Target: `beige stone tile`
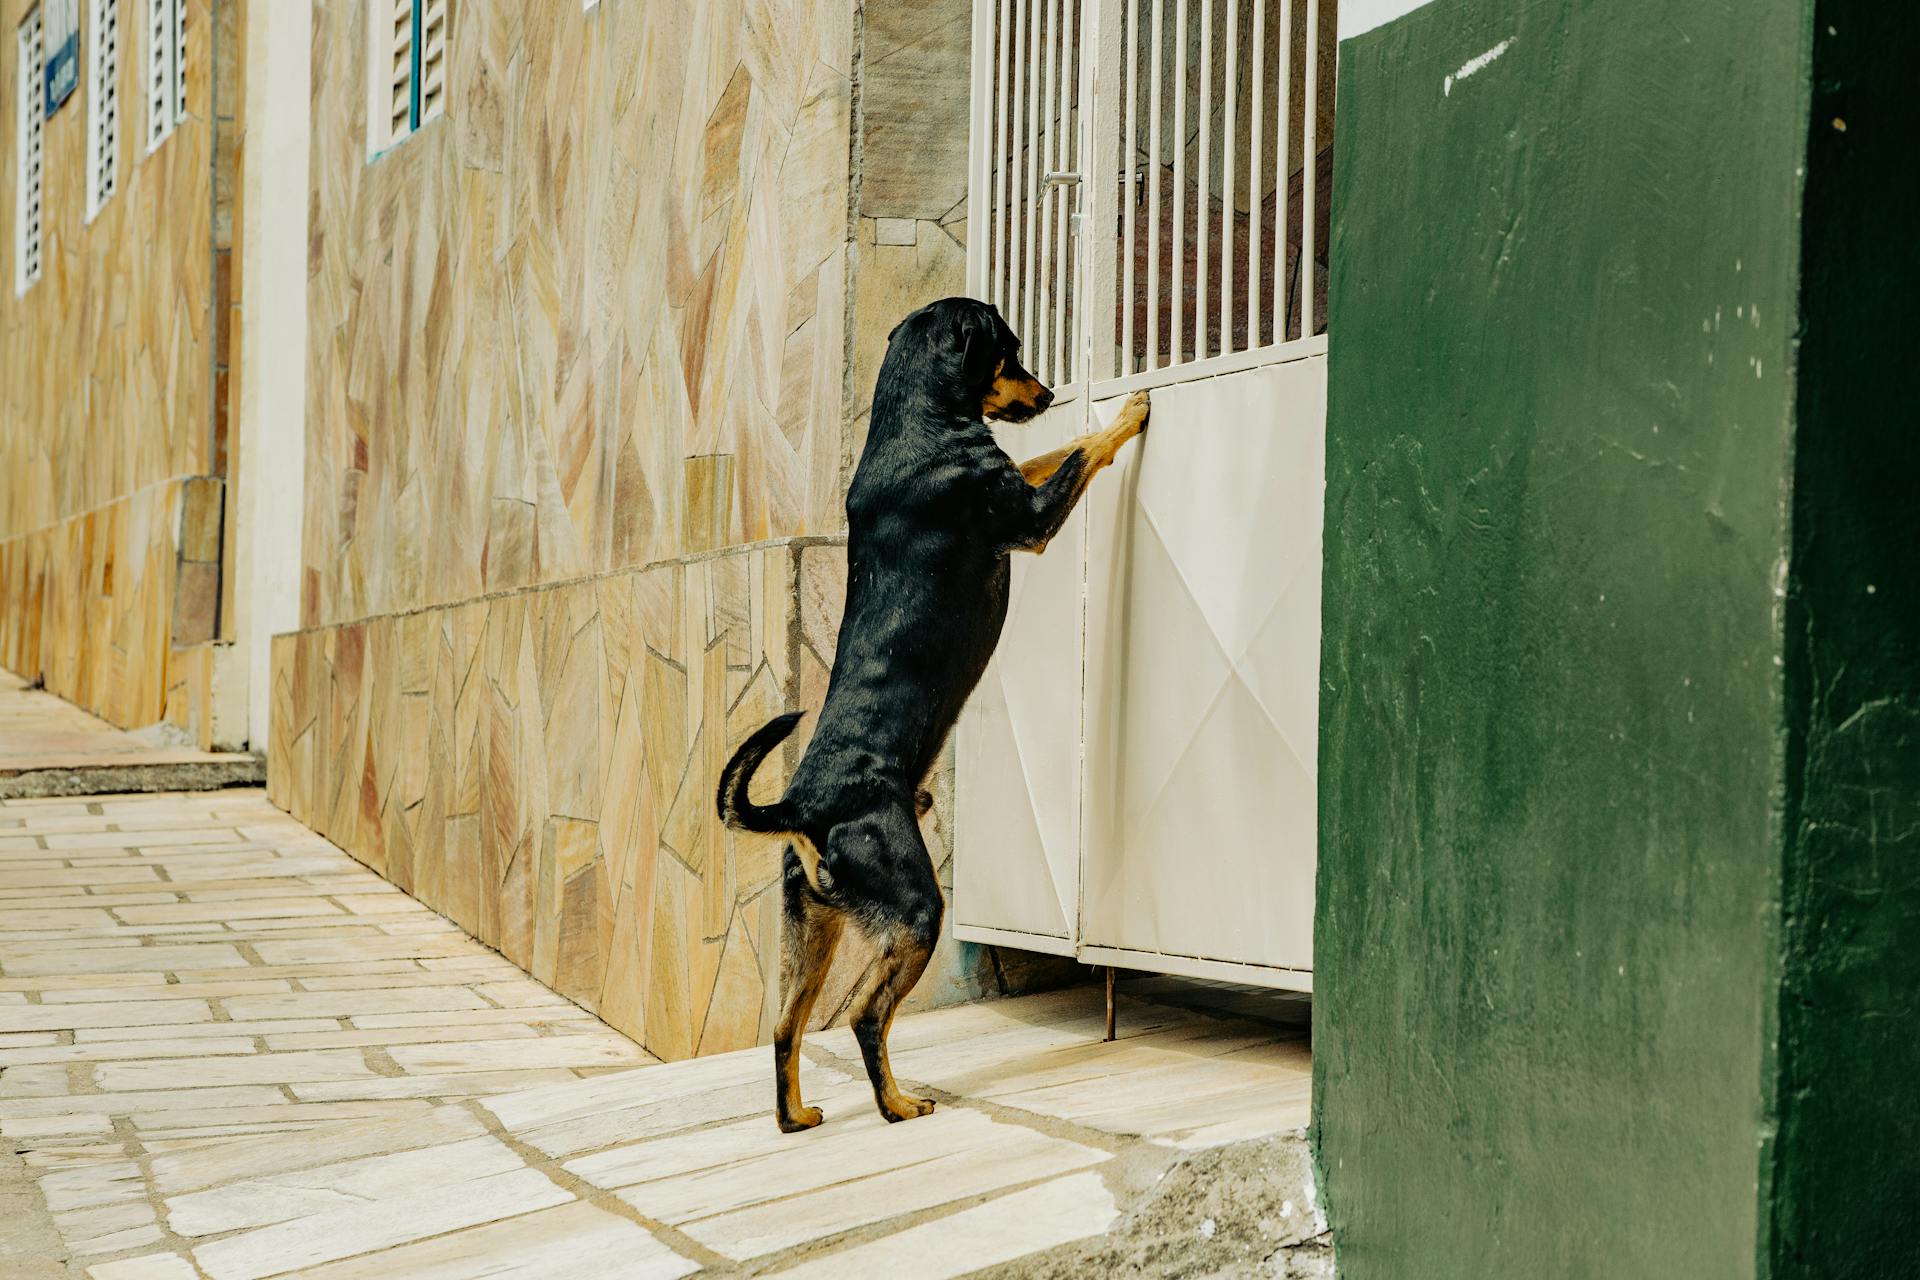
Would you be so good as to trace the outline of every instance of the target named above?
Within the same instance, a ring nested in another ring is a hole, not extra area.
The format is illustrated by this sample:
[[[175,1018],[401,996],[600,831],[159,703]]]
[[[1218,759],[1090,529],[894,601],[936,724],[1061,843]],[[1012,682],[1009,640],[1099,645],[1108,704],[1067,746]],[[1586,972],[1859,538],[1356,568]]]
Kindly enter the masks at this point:
[[[161,1194],[170,1196],[247,1179],[332,1164],[362,1157],[458,1142],[485,1134],[484,1126],[461,1107],[439,1107],[402,1118],[336,1129],[291,1146],[276,1137],[252,1139],[156,1157],[151,1163],[155,1187]]]
[[[76,1247],[75,1252],[82,1255],[95,1255],[120,1252],[132,1249],[150,1247],[162,1240],[162,1233],[156,1224],[121,1231],[87,1241],[83,1247]]]
[[[47,975],[30,978],[14,978],[0,979],[0,990],[48,992],[76,989],[101,988],[153,988],[168,985],[166,972],[147,972],[112,974],[79,974]],[[222,979],[234,976],[225,971],[217,971],[209,976]]]
[[[73,1166],[42,1174],[38,1185],[49,1210],[57,1214],[73,1210],[137,1200],[143,1196],[144,1182],[138,1163],[122,1158],[110,1158],[91,1162],[69,1161]]]
[[[154,1209],[142,1199],[55,1214],[56,1225],[64,1240],[77,1252],[104,1252],[117,1246],[123,1234],[155,1225]],[[105,1248],[89,1246],[110,1240],[114,1243]]]
[[[322,898],[308,897],[184,903],[117,908],[115,915],[128,924],[150,924],[196,922],[260,921],[276,918],[344,915],[340,908]]]
[[[608,1033],[500,1041],[480,1040],[393,1048],[387,1055],[405,1071],[423,1074],[548,1067],[633,1066],[654,1060],[622,1035]]]
[[[56,1045],[61,1043],[61,1032],[9,1032],[0,1034],[0,1048],[24,1048]]]
[[[231,829],[191,826],[183,829],[159,830],[125,830],[89,833],[50,833],[44,837],[44,847],[49,850],[75,851],[122,850],[153,846],[170,848],[197,845],[235,843],[238,839]]]
[[[320,1016],[339,1017],[375,1014],[433,1012],[488,1008],[487,1002],[470,990],[462,987],[417,988],[300,992],[290,994],[236,997],[223,1002],[228,1014],[236,1020],[312,1017]]]
[[[295,1096],[305,1101],[320,1101],[381,1098],[438,1098],[475,1096],[513,1091],[575,1079],[571,1071],[564,1069],[477,1071],[441,1075],[396,1077],[328,1083],[296,1084],[289,1087]]]
[[[251,1054],[256,1050],[251,1038],[236,1036],[205,1036],[170,1040],[102,1041],[41,1047],[0,1049],[0,1066],[14,1071],[28,1064],[56,1064],[150,1058],[158,1056],[182,1057],[186,1056]]]
[[[295,1272],[299,1280],[383,1280],[404,1275],[409,1280],[467,1280],[478,1275],[506,1275],[518,1280],[674,1280],[699,1269],[698,1264],[677,1254],[638,1225],[592,1205],[574,1202],[384,1251],[370,1256]]]
[[[757,1160],[627,1188],[618,1195],[644,1213],[678,1223],[693,1238],[727,1256],[745,1260],[863,1225],[1101,1163],[1110,1158],[1106,1152],[986,1119],[976,1113],[949,1111],[955,1117],[978,1116],[977,1121],[953,1125],[948,1133],[911,1138],[900,1126],[881,1126],[885,1139],[848,1140],[843,1151],[851,1159],[828,1170],[812,1167],[792,1148]],[[750,1183],[789,1174],[792,1182],[761,1182],[757,1192]],[[942,1112],[910,1123],[924,1126]]]
[[[259,1227],[412,1193],[434,1186],[523,1169],[525,1164],[506,1146],[493,1137],[480,1137],[404,1152],[367,1157],[254,1178],[169,1198],[165,1203],[168,1226],[180,1236],[197,1237]]]
[[[211,1013],[205,1000],[183,999],[116,1003],[109,1005],[49,1005],[0,1007],[0,1031],[61,1030],[88,1027],[126,1027],[210,1021]]]
[[[1117,1213],[1114,1199],[1096,1171],[1057,1178],[863,1244],[851,1246],[772,1273],[790,1280],[836,1280],[858,1276],[907,1276],[935,1280],[958,1276],[1100,1233],[1110,1226]]]
[[[69,889],[20,889],[0,891],[0,900],[5,902],[10,913],[30,908],[39,911],[107,908],[125,905],[141,905],[177,901],[176,893],[165,889],[141,892],[78,894]]]
[[[529,1025],[503,1023],[417,1028],[404,1027],[376,1030],[335,1029],[266,1036],[266,1047],[273,1052],[344,1047],[399,1046],[442,1043],[466,1044],[476,1040],[501,1041],[532,1038],[540,1035],[540,1029]]]
[[[64,910],[48,910],[26,909],[15,906],[0,914],[0,940],[17,931],[52,929],[69,929],[111,927],[115,918],[102,909]]]
[[[245,1058],[181,1058],[101,1064],[92,1073],[99,1088],[110,1091],[134,1091],[191,1081],[197,1086],[207,1086],[354,1080],[374,1076],[361,1052],[350,1049],[256,1054]]]
[[[425,1189],[367,1204],[347,1207],[213,1241],[194,1250],[194,1260],[212,1280],[257,1280],[301,1267],[338,1260],[564,1203],[573,1198],[535,1170],[520,1170]]]
[[[104,1114],[61,1115],[0,1120],[0,1137],[26,1142],[55,1137],[65,1137],[86,1134],[106,1134],[112,1132],[114,1123],[112,1116]]]
[[[264,964],[276,966],[399,959],[414,959],[485,954],[471,941],[459,933],[408,937],[386,936],[348,941],[327,939],[262,942],[254,948]]]
[[[333,1019],[284,1019],[280,1020],[245,1020],[147,1027],[80,1029],[73,1033],[76,1044],[95,1042],[132,1042],[150,1039],[187,1039],[202,1037],[256,1036],[331,1029],[340,1025]]]
[[[188,1260],[174,1254],[158,1254],[96,1265],[88,1269],[89,1280],[198,1280],[199,1273]]]
[[[273,1105],[284,1102],[285,1096],[278,1088],[257,1086],[233,1086],[229,1087],[188,1087],[127,1092],[104,1092],[61,1098],[0,1100],[0,1121],[22,1118],[48,1118],[70,1114],[77,1119],[89,1115],[118,1115],[136,1112],[155,1112],[181,1109]]]
[[[64,1066],[56,1064],[13,1064],[0,1074],[0,1098],[15,1097],[38,1097],[61,1096],[72,1092],[67,1071]]]
[[[416,901],[398,892],[350,894],[336,893],[331,895],[332,899],[346,910],[356,915],[386,915],[425,912],[426,908]]]
[[[474,990],[502,1007],[517,1008],[566,1005],[577,1008],[572,1001],[525,978],[515,981],[475,985]]]
[[[203,999],[242,995],[288,992],[293,988],[284,980],[237,977],[229,981],[187,982],[162,985],[74,988],[42,992],[42,1002],[48,1004],[127,1002],[139,1002],[157,999]]]
[[[391,990],[410,987],[436,987],[449,988],[471,986],[495,976],[489,973],[477,975],[460,970],[427,971],[417,970],[411,972],[380,974],[353,974],[336,976],[300,977],[301,988],[310,991],[341,990]]]
[[[71,950],[0,948],[0,969],[13,978],[46,975],[56,975],[161,972],[187,968],[198,970],[247,967],[249,961],[229,944],[208,944],[204,945],[96,948]]]
[[[374,1100],[368,1101],[325,1103],[281,1103],[276,1106],[162,1113],[151,1115],[134,1114],[132,1121],[144,1146],[156,1151],[193,1143],[270,1134],[305,1134],[374,1122],[382,1122],[423,1114],[435,1104],[422,1100]]]
[[[552,1006],[502,1009],[492,1007],[450,1011],[395,1014],[354,1014],[349,1020],[353,1026],[365,1029],[401,1027],[463,1026],[496,1023],[592,1027],[597,1029],[601,1024],[585,1011],[569,1003]]]

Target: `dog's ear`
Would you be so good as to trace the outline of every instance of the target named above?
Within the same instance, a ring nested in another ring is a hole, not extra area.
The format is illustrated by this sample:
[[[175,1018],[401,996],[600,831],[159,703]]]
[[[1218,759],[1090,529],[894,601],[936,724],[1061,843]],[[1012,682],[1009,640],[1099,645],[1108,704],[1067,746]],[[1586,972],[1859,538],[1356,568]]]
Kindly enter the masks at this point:
[[[997,314],[985,304],[977,304],[963,309],[955,321],[955,338],[963,381],[970,388],[983,388],[992,381],[999,370],[1006,351]]]

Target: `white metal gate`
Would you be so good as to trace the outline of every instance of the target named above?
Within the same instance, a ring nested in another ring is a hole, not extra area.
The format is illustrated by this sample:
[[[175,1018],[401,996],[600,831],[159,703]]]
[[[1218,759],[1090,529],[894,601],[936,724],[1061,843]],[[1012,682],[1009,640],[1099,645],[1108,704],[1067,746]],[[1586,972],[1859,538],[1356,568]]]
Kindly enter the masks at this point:
[[[1004,440],[1016,457],[1048,450],[1110,417],[1126,393],[1156,388],[1153,425],[1041,558],[1016,557],[1013,603],[999,653],[961,722],[954,921],[957,935],[1131,966],[1309,987],[1325,319],[1336,0],[975,0],[969,232],[969,291],[996,304],[1026,343],[1026,363],[1057,392],[1054,408]]]
[[[975,0],[969,234],[969,291],[996,304],[1027,343],[1030,366],[1042,379],[1078,393],[1091,379],[1095,396],[1223,373],[1323,350],[1324,300],[1307,262],[1324,265],[1332,126],[1333,0]],[[1303,299],[1310,293],[1312,310],[1303,324]]]

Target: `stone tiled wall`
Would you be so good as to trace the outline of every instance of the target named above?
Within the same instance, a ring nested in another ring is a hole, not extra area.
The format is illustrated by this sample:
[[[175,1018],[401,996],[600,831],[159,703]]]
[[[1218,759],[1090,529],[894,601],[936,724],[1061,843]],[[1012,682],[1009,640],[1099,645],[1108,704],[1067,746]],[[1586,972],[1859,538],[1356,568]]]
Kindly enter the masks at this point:
[[[776,538],[840,530],[848,159],[854,7],[842,0],[604,3],[585,13],[575,0],[459,5],[452,11],[448,113],[370,163],[366,153],[366,11],[364,0],[321,0],[315,7],[304,624],[333,624]]]
[[[726,755],[745,734],[785,708],[818,707],[830,663],[844,577],[841,548],[797,539],[277,638],[269,790],[276,803],[664,1058],[742,1048],[769,1037],[778,993],[779,843],[725,831],[713,813],[713,786]],[[995,984],[994,957],[948,940],[909,1007],[975,996]],[[829,1023],[869,957],[850,931],[817,1016]],[[951,883],[941,804],[925,829],[944,883]],[[773,795],[793,756],[770,760],[758,785]]]
[[[779,843],[725,832],[712,813],[718,769],[739,740],[779,711],[820,706],[844,590],[844,491],[884,336],[907,308],[963,287],[967,0],[724,0],[696,5],[608,0],[585,14],[573,0],[455,9],[448,114],[369,164],[365,153],[365,3],[322,0],[315,10],[308,435],[302,631],[275,641],[270,794],[297,816],[665,1058],[739,1048],[769,1037],[778,993]],[[1019,960],[948,940],[913,997],[916,1005],[957,1000],[1034,976]],[[867,958],[849,936],[816,1019],[831,1022]],[[926,834],[945,883],[949,777],[942,771]],[[904,256],[879,228],[912,218]],[[799,744],[759,781],[771,794]]]
[[[232,289],[221,251],[232,242],[232,180],[239,158],[237,120],[215,134],[215,103],[237,103],[239,0],[188,0],[187,117],[151,155],[145,146],[144,36],[129,5],[120,18],[118,190],[90,224],[86,219],[87,116],[86,53],[93,34],[82,5],[82,84],[45,126],[43,177],[43,277],[24,296],[12,296],[16,167],[16,29],[31,0],[0,0],[0,58],[6,114],[0,133],[0,287],[8,291],[0,308],[0,663],[122,726],[152,723],[165,711],[176,623],[195,639],[214,634],[219,606],[219,510],[213,512],[215,547],[208,581],[175,589],[175,563],[191,478],[223,473],[225,380],[214,375]]]

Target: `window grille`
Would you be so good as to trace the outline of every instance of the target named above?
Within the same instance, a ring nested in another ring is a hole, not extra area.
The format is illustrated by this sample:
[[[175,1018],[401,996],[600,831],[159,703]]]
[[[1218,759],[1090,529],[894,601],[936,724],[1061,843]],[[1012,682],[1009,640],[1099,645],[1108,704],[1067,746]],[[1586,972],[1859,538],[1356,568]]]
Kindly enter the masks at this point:
[[[44,74],[44,55],[40,7],[35,6],[16,30],[17,106],[15,243],[15,293],[23,294],[41,279],[43,264],[42,189],[44,121],[41,90]]]
[[[146,89],[148,120],[147,144],[149,152],[158,148],[178,125],[187,118],[188,23],[186,10],[189,0],[146,0],[147,33]]]
[[[118,16],[119,0],[92,0],[89,48],[89,95],[87,216],[90,221],[116,192],[119,144],[118,87]]]
[[[444,114],[446,95],[448,15],[449,0],[370,0],[372,33],[370,101],[374,104],[369,124],[369,152],[374,155],[401,142],[427,122]]]
[[[998,306],[1026,343],[1034,372],[1050,382],[1168,382],[1282,358],[1324,333],[1324,283],[1331,162],[1335,0],[975,0],[969,269],[972,292]]]

